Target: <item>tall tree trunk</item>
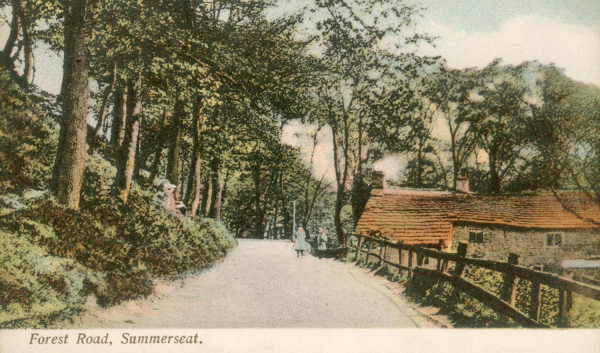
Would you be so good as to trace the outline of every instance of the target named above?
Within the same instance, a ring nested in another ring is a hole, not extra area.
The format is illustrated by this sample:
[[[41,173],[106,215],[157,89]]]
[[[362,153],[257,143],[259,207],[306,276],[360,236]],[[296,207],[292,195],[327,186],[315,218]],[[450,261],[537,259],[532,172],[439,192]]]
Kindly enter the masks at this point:
[[[218,192],[219,172],[220,164],[217,158],[215,157],[210,160],[211,182],[210,180],[211,185],[210,187],[211,191],[210,196],[210,205],[208,213],[208,218],[215,218],[215,210],[217,199]]]
[[[215,184],[216,190],[214,200],[214,205],[212,208],[212,218],[218,221],[222,220],[221,219],[222,200],[225,183],[225,179],[221,172],[219,172],[216,181],[216,186]]]
[[[353,223],[355,228],[362,213],[364,194],[365,187],[364,184],[364,169],[363,142],[363,131],[362,116],[359,115],[358,126],[358,154],[357,152],[358,161],[355,174],[354,175],[354,179],[351,198],[352,207]]]
[[[345,235],[343,230],[342,211],[344,204],[344,200],[346,192],[348,168],[348,154],[346,148],[348,148],[347,143],[342,147],[344,154],[344,166],[341,165],[342,159],[340,155],[340,140],[338,134],[338,130],[332,125],[332,133],[334,152],[334,166],[336,177],[336,195],[334,215],[334,223],[338,240],[342,247],[345,243]]]
[[[423,160],[424,158],[421,151],[421,147],[420,146],[417,152],[417,169],[416,176],[415,185],[418,189],[423,187]]]
[[[102,106],[100,110],[100,113],[97,124],[94,130],[94,137],[99,138],[103,133],[103,128],[105,124],[106,117],[110,100],[114,92],[117,79],[117,64],[115,61],[112,73],[112,81],[106,89],[103,98]]]
[[[205,120],[200,100],[199,98],[194,108],[193,141],[194,145],[193,150],[193,156],[192,165],[190,168],[190,178],[188,184],[189,185],[185,203],[191,208],[190,217],[196,217],[197,213],[201,201],[202,191],[202,134],[204,126],[204,120]]]
[[[499,171],[496,154],[493,152],[489,154],[489,166],[490,172],[489,170],[490,175],[489,180],[489,194],[496,194],[500,193],[501,187],[501,179],[499,173]]]
[[[53,188],[60,203],[76,209],[79,207],[80,196],[87,154],[86,150],[87,116],[89,109],[89,60],[86,49],[89,32],[86,26],[86,13],[89,8],[87,0],[72,0],[66,15],[64,30],[65,41],[64,60],[64,67],[70,67],[67,77],[63,77],[64,88],[63,105],[63,116],[59,144],[59,148],[55,162],[54,175],[56,179],[53,183]]]
[[[164,148],[166,131],[165,131],[168,127],[169,111],[165,109],[163,113],[163,120],[162,122],[163,130],[159,132],[159,134],[154,157],[154,160],[151,167],[149,179],[150,185],[156,185],[160,169],[160,164],[162,152]]]
[[[3,50],[0,54],[0,63],[4,66],[13,71],[15,67],[14,61],[11,56],[21,30],[21,21],[18,15],[20,4],[19,0],[11,0],[12,13],[12,17],[10,27],[10,32],[6,42]]]
[[[142,75],[138,74],[134,81],[128,84],[127,111],[127,118],[125,126],[125,134],[117,164],[117,173],[115,181],[115,188],[123,203],[127,203],[134,172],[137,146],[138,141],[142,107],[141,95],[142,85]]]
[[[285,237],[289,236],[291,240],[294,232],[293,225],[291,225],[291,218],[289,212],[288,204],[289,200],[287,198],[283,184],[283,175],[282,171],[279,175],[279,179],[278,183],[279,187],[279,192],[281,199],[281,203],[282,207],[281,211],[283,220],[284,236]]]
[[[125,134],[125,128],[127,117],[127,107],[128,91],[126,83],[123,82],[117,86],[114,105],[113,120],[111,131],[111,146],[117,155],[121,149],[121,148]]]
[[[181,160],[180,156],[181,152],[181,142],[183,131],[183,120],[185,113],[183,100],[178,99],[175,105],[172,123],[170,130],[170,143],[168,157],[167,173],[166,178],[172,183],[178,183],[180,178],[181,170]],[[176,190],[181,190],[180,184]]]
[[[212,191],[212,185],[211,180],[212,180],[210,176],[206,176],[203,187],[203,192],[202,207],[201,207],[203,214],[204,217],[207,217],[209,213],[211,205]]]
[[[255,238],[262,238],[262,225],[263,217],[261,205],[261,199],[260,201],[261,195],[260,188],[261,180],[260,165],[256,164],[253,169],[254,187],[255,188],[254,192],[255,214]]]
[[[455,153],[453,151],[452,155],[453,171],[453,184],[452,189],[455,190],[456,190],[457,186],[457,180],[459,176],[459,169],[458,160],[456,157]]]
[[[24,53],[25,65],[23,75],[24,84],[28,85],[32,83],[33,75],[34,62],[33,51],[33,40],[31,36],[31,25],[28,20],[27,5],[27,1],[21,1],[21,10],[20,12],[22,29],[24,45]]]
[[[273,222],[274,238],[279,239],[280,239],[280,235],[279,231],[277,227],[278,223],[279,211],[279,194],[275,199],[275,209],[274,211]]]
[[[136,155],[132,180],[139,181],[139,174],[142,167],[145,167],[150,154],[148,152],[144,153],[141,152],[142,150],[141,146],[142,136],[141,134],[144,129],[144,118],[143,114],[140,114],[139,123],[139,131],[137,139],[136,148]]]
[[[218,171],[213,171],[213,174],[210,183],[210,188],[211,192],[210,197],[210,207],[208,211],[208,218],[215,218],[215,210],[217,206],[217,196],[219,193],[219,176]]]

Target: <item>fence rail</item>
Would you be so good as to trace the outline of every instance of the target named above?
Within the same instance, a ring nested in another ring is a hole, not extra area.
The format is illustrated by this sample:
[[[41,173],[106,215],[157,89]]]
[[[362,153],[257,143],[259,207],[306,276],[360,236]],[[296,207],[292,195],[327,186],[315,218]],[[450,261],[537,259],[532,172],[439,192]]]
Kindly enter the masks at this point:
[[[366,256],[365,263],[369,264],[369,258],[378,259],[380,264],[385,264],[408,272],[408,278],[412,280],[417,276],[426,276],[433,279],[450,283],[455,287],[479,300],[492,309],[507,316],[525,327],[550,327],[550,325],[540,321],[541,311],[541,284],[558,290],[558,327],[569,327],[573,297],[574,293],[596,300],[600,300],[600,287],[559,276],[555,274],[542,271],[540,267],[529,268],[519,265],[519,255],[510,253],[506,262],[470,258],[466,257],[469,243],[459,243],[456,253],[443,252],[441,244],[430,244],[423,246],[410,245],[400,242],[394,243],[385,239],[361,235],[350,235],[347,239],[346,248],[356,250],[354,261],[359,261],[362,253]],[[463,278],[464,267],[468,265],[491,270],[503,274],[504,280],[502,293],[498,296],[484,288]],[[517,286],[521,278],[531,282],[529,313],[525,313],[516,308],[516,298]],[[398,262],[388,260],[388,253],[390,249],[398,251]],[[448,269],[450,263],[454,263],[454,270],[450,273]],[[436,259],[435,267],[430,263],[430,259]],[[356,245],[352,244],[352,239],[356,239]]]

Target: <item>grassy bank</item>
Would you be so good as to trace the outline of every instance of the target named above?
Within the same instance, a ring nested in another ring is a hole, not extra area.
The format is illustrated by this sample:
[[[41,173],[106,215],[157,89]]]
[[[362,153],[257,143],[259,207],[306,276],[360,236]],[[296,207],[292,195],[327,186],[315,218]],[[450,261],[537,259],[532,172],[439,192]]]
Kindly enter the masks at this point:
[[[153,202],[153,192],[134,183],[128,205],[122,205],[112,194],[112,185],[116,172],[107,153],[90,153],[85,174],[81,206],[77,211],[60,206],[47,190],[51,177],[58,136],[56,118],[36,104],[5,75],[0,73],[0,188],[0,267],[0,328],[39,327],[77,314],[90,298],[105,306],[117,304],[125,300],[146,296],[152,292],[153,280],[158,277],[176,276],[205,268],[224,256],[236,242],[222,224],[209,219],[194,221],[175,217]]]
[[[484,303],[464,293],[445,282],[440,284],[435,280],[422,276],[417,277],[413,280],[409,280],[406,272],[372,262],[365,264],[361,258],[355,265],[370,268],[375,275],[386,277],[390,281],[405,284],[405,289],[404,293],[418,304],[424,306],[432,306],[440,309],[439,313],[446,316],[451,320],[454,327],[463,328],[511,328],[520,327],[517,323],[491,309]],[[574,293],[569,327],[576,328],[600,328],[600,302]],[[463,273],[463,278],[498,296],[502,293],[504,281],[502,274],[489,270],[467,265]],[[541,322],[553,326],[558,326],[558,290],[542,286],[541,291]],[[518,284],[515,304],[518,309],[525,313],[529,313],[531,282],[521,279]],[[349,263],[355,259],[355,252],[350,252],[346,259]]]

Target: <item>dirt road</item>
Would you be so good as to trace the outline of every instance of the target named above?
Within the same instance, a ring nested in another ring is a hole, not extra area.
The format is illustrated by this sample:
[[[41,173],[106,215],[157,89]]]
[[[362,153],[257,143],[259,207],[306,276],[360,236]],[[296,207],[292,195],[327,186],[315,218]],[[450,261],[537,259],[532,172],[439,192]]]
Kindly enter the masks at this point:
[[[321,327],[344,328],[395,327],[432,327],[430,323],[399,296],[359,268],[329,259],[320,260],[312,256],[297,259],[291,242],[242,240],[224,261],[210,269],[177,281],[162,281],[157,284],[156,293],[145,300],[134,301],[108,309],[92,307],[81,317],[75,320],[74,328],[260,328]]]

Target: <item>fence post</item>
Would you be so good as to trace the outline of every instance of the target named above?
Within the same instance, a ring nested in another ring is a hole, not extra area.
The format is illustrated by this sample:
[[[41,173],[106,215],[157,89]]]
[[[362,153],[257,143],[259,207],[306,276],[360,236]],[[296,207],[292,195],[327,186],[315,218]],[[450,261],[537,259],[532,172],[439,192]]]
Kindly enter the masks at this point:
[[[373,243],[373,239],[370,238],[369,241],[369,245],[366,258],[365,261],[365,266],[369,267],[368,266],[369,262],[368,262],[370,255],[370,254],[372,250]]]
[[[531,295],[530,308],[530,312],[529,314],[530,318],[538,322],[540,317],[541,301],[541,286],[540,282],[535,273],[533,274]],[[541,271],[543,267],[539,266],[535,266],[534,269],[536,271]]]
[[[380,259],[380,263],[381,265],[385,265],[384,255],[385,253],[384,240],[381,240],[380,245],[380,256],[379,254]]]
[[[468,249],[468,243],[462,242],[458,243],[457,255],[462,258],[466,257]],[[465,265],[464,261],[460,260],[459,259],[456,263],[455,271],[453,276],[460,277],[464,271]]]
[[[569,304],[572,304],[572,292],[561,288],[559,290],[559,296],[558,307],[559,311],[558,316],[558,327],[569,327],[570,323],[570,309],[571,309]]]
[[[361,245],[361,244],[363,237],[359,235],[357,235],[358,239],[357,247],[356,256],[354,261],[358,261],[360,255]]]
[[[570,311],[572,307],[573,298],[572,295],[572,291],[565,288],[559,288],[559,299],[558,306],[559,310],[558,317],[558,327],[569,327],[571,319],[570,315]],[[573,275],[572,272],[565,277],[572,279]]]
[[[398,249],[398,266],[399,264],[398,271],[399,275],[401,274],[402,258],[402,242],[400,241],[399,240],[396,244],[396,245]]]
[[[443,252],[445,242],[443,241],[445,240],[441,240],[439,241],[438,250],[439,256],[437,259],[437,270],[438,272],[442,272],[443,268],[442,263],[442,257],[441,253]]]
[[[424,260],[424,255],[421,251],[417,251],[417,266],[422,268]]]
[[[507,271],[504,278],[504,290],[502,299],[513,307],[515,306],[516,296],[516,291],[519,279],[511,271]],[[514,253],[509,253],[507,264],[513,266],[517,266],[519,263],[519,255]]]
[[[408,274],[408,278],[411,279],[412,277],[413,258],[413,251],[411,250],[409,250],[408,255],[408,269],[409,267]]]

